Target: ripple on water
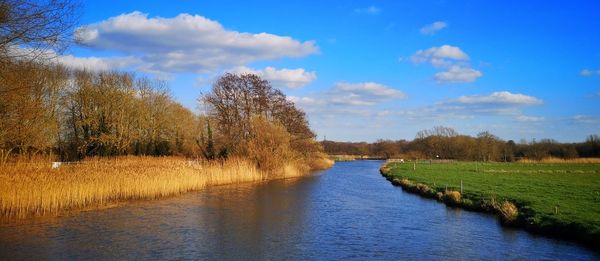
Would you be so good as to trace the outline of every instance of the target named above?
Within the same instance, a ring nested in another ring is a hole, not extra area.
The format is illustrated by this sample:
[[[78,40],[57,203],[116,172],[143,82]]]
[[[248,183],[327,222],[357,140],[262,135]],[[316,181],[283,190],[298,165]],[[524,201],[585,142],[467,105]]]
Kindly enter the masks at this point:
[[[32,219],[18,224],[0,224],[0,259],[207,259],[230,260],[281,259],[350,259],[359,260],[372,259],[387,260],[404,259],[415,260],[448,259],[532,259],[587,260],[600,259],[598,254],[572,243],[532,235],[520,230],[502,228],[492,216],[449,208],[437,202],[406,193],[392,185],[378,174],[380,161],[339,162],[331,169],[315,177],[264,183],[213,187],[202,191],[154,201],[140,201],[125,203],[113,208],[69,214],[65,217]]]

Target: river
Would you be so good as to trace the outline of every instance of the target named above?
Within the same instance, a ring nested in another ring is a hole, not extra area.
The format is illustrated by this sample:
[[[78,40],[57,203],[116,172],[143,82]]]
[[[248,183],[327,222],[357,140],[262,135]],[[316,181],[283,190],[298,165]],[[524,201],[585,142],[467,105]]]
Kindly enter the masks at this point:
[[[59,217],[36,218],[17,223],[0,224],[0,260],[25,259],[108,259],[112,260],[133,259],[290,260],[314,260],[367,259],[390,260],[406,259],[413,260],[427,260],[447,258],[451,260],[514,260],[550,259],[557,260],[589,260],[600,259],[600,254],[571,242],[533,235],[524,231],[501,227],[493,216],[450,208],[433,200],[424,199],[393,186],[377,173],[382,161],[337,162],[333,168],[311,177],[274,181],[257,184],[227,185],[159,200],[127,202],[111,208],[73,213]]]

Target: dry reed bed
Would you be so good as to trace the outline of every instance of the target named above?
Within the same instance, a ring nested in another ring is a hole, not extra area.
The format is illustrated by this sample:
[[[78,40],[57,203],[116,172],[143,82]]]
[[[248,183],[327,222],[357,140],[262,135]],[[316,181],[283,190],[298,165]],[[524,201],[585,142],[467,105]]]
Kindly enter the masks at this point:
[[[87,160],[75,165],[65,165],[53,170],[48,162],[3,164],[0,168],[0,216],[7,218],[22,218],[34,215],[57,213],[62,210],[73,209],[105,204],[114,201],[134,199],[150,199],[179,194],[188,191],[198,190],[210,185],[218,185],[260,181],[270,178],[281,178],[299,176],[307,173],[292,165],[287,165],[282,172],[276,175],[268,175],[260,171],[249,162],[241,159],[232,159],[222,162],[203,162],[189,161],[183,158],[169,157],[160,158],[150,157],[122,157],[111,159],[97,159]]]

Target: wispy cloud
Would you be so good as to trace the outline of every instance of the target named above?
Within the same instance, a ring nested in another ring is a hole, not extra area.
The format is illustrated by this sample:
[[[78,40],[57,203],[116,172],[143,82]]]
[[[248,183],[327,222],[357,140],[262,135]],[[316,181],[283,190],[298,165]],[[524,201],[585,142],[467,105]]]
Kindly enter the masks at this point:
[[[379,102],[396,99],[405,99],[406,95],[402,92],[391,87],[381,84],[373,82],[355,83],[340,82],[335,84],[334,88],[329,93],[330,101],[335,104],[348,105],[373,105]]]
[[[523,115],[523,108],[530,106],[539,105],[544,102],[540,99],[532,96],[504,91],[491,93],[487,95],[466,95],[453,99],[437,102],[436,104],[419,108],[407,109],[401,111],[402,115],[407,118],[418,119],[471,119],[477,116],[506,116],[513,117],[517,120],[524,121],[528,120],[533,121],[533,117]]]
[[[149,70],[171,72],[204,72],[227,66],[244,65],[252,62],[277,59],[285,57],[301,57],[316,53],[320,50],[313,41],[302,42],[287,36],[282,36],[266,33],[254,33],[240,32],[226,29],[219,23],[199,15],[181,14],[171,18],[151,17],[139,11],[108,18],[107,20],[77,28],[76,37],[79,43],[93,49],[100,50],[116,51],[139,60]]]
[[[516,120],[522,122],[541,122],[545,120],[545,118],[544,117],[530,116],[522,115],[520,115],[516,117]]]
[[[353,83],[343,82],[338,82],[329,89],[303,96],[290,96],[289,99],[297,104],[310,114],[314,118],[323,119],[337,115],[346,115],[350,114],[363,117],[382,117],[388,114],[381,111],[380,105],[390,104],[408,98],[405,93],[395,88],[380,83],[370,82]]]
[[[572,118],[576,123],[589,124],[600,124],[600,116],[581,115],[577,115]]]
[[[132,56],[116,57],[107,58],[103,57],[78,57],[71,55],[64,55],[62,56],[57,56],[57,61],[68,67],[76,69],[83,69],[93,71],[103,71],[110,70],[113,68],[122,68],[142,63],[140,60]]]
[[[437,21],[433,23],[423,27],[420,30],[421,34],[428,35],[432,35],[441,30],[448,27],[448,24],[445,22],[441,21]]]
[[[461,96],[455,100],[456,103],[467,104],[475,104],[498,105],[536,105],[544,103],[542,100],[535,97],[522,94],[516,94],[506,91],[502,91],[500,92],[494,92],[488,95],[481,95]]]
[[[317,77],[314,71],[309,72],[302,68],[292,69],[282,68],[284,69],[277,69],[273,67],[268,67],[259,70],[250,68],[245,66],[239,66],[228,70],[228,72],[240,74],[243,73],[250,73],[255,74],[271,82],[272,85],[278,88],[285,87],[294,89],[295,88],[301,88],[315,80]]]
[[[380,14],[382,10],[381,9],[377,7],[372,5],[364,8],[357,8],[352,11],[356,14],[379,15],[377,14]]]
[[[583,69],[580,73],[581,76],[585,76],[600,75],[600,70],[593,70],[587,69]]]

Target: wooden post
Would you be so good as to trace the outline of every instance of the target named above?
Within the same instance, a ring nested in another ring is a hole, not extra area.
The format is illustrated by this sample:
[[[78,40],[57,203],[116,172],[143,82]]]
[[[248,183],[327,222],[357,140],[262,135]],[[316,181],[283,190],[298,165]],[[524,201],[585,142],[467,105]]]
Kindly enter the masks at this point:
[[[413,163],[413,170],[416,171],[416,159]]]
[[[463,182],[461,179],[460,184],[460,193],[463,194]]]
[[[559,214],[558,213],[558,206],[555,206],[555,215]]]
[[[478,172],[478,162],[476,160],[476,172]]]

